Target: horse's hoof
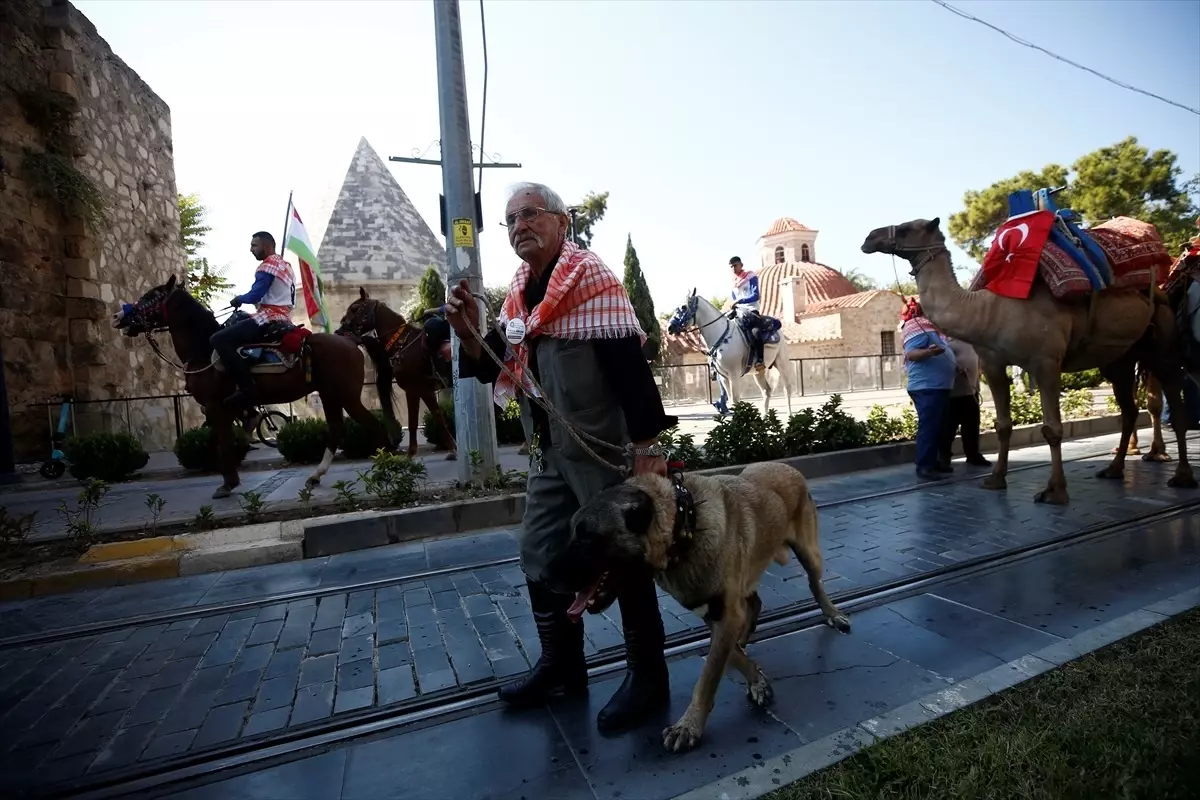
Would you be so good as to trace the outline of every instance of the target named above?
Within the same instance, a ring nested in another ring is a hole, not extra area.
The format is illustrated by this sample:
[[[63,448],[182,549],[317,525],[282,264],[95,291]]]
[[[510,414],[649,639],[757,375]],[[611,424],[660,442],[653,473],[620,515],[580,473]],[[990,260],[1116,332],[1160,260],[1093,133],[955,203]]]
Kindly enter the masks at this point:
[[[1172,488],[1190,489],[1194,489],[1198,487],[1197,481],[1193,474],[1189,473],[1179,474],[1172,477],[1168,482],[1168,486]]]
[[[444,459],[448,461],[453,461],[457,459],[457,452],[450,452]]]
[[[212,494],[212,499],[224,499],[232,495],[232,489],[225,486],[221,486]]]
[[[1065,489],[1056,489],[1052,490],[1048,489],[1037,493],[1034,497],[1034,503],[1041,503],[1064,506],[1069,504],[1069,495]]]
[[[1142,460],[1148,462],[1166,463],[1173,460],[1169,454],[1165,452],[1158,452],[1152,451],[1142,455]]]
[[[1006,490],[1007,486],[1006,477],[1002,476],[997,476],[993,474],[988,476],[981,481],[980,487],[988,490],[999,491]]]
[[[1097,473],[1096,477],[1102,479],[1123,479],[1123,469],[1117,469],[1111,466],[1103,469]]]
[[[311,488],[316,486],[320,484],[321,478],[320,476],[311,476],[305,481],[305,486]]]

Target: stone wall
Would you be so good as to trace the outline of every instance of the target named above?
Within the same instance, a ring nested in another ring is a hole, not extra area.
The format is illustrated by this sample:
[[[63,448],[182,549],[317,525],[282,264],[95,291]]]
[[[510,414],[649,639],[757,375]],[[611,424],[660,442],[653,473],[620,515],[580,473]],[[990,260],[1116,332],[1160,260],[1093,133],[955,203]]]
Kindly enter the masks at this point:
[[[28,407],[67,392],[76,396],[79,433],[130,428],[148,450],[169,448],[175,440],[175,404],[170,400],[89,403],[85,402],[182,392],[181,377],[151,351],[144,339],[130,340],[113,330],[108,320],[120,301],[134,300],[153,286],[186,272],[177,207],[169,107],[111,49],[82,13],[62,0],[7,0],[1,13],[0,69],[4,83],[0,106],[0,259],[0,329],[18,460],[38,458],[46,451],[45,409]],[[53,163],[81,189],[69,197],[56,197],[43,190],[46,164]],[[180,403],[185,428],[200,423],[200,411],[190,399]]]

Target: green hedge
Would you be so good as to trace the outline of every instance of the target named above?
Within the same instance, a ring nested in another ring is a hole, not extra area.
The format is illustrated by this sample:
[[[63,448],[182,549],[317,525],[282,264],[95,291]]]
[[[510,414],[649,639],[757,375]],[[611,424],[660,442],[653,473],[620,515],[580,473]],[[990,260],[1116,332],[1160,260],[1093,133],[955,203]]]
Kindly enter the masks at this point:
[[[213,427],[206,425],[186,430],[176,441],[173,451],[179,464],[185,469],[212,472],[219,471],[218,454]],[[250,449],[249,439],[241,424],[232,424],[234,446],[238,465],[242,462]]]
[[[344,434],[341,450],[347,459],[364,459],[372,457],[378,447],[378,443],[373,447],[365,427],[358,422],[348,417],[345,419]],[[372,414],[386,430],[387,422],[381,410],[375,410]]]
[[[276,449],[288,462],[296,464],[310,464],[320,462],[324,455],[328,434],[328,426],[325,419],[310,418],[308,419],[293,419],[284,424],[278,431]]]
[[[520,418],[520,407],[516,400],[511,400],[506,408],[501,409],[493,404],[498,444],[502,445],[523,444],[525,440]],[[442,426],[430,410],[426,410],[423,417],[424,433],[425,439],[439,449],[443,449]],[[439,403],[452,435],[456,435],[456,423],[453,400],[449,399]]]
[[[69,438],[64,445],[64,451],[70,464],[70,474],[81,481],[95,478],[110,483],[126,480],[148,463],[149,456],[138,440],[127,432],[114,433],[99,433]]]

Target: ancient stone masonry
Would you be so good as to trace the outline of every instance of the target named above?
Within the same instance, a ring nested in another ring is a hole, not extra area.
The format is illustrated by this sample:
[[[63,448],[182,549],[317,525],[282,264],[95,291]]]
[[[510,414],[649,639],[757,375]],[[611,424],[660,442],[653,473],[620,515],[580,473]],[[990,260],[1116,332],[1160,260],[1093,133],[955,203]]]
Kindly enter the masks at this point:
[[[120,301],[133,301],[152,286],[185,272],[176,195],[169,107],[110,48],[91,23],[65,0],[5,0],[0,25],[0,70],[3,74],[0,121],[0,323],[18,459],[37,457],[46,447],[46,411],[28,406],[70,392],[81,402],[182,392],[182,381],[176,370],[156,357],[144,340],[130,340],[114,331],[108,321]],[[172,446],[176,435],[172,400],[81,404],[76,411],[81,432],[130,428],[149,450]],[[186,426],[197,424],[198,409],[185,399]]]

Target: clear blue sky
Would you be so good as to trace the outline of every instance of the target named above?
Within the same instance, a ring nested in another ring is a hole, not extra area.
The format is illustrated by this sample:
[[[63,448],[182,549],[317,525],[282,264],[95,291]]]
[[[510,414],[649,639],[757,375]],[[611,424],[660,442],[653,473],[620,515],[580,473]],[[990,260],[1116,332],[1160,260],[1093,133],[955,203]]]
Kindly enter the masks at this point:
[[[521,179],[548,183],[572,203],[589,190],[610,190],[609,214],[599,226],[593,248],[620,274],[626,235],[631,233],[659,311],[678,304],[694,285],[705,295],[728,291],[728,257],[756,258],[758,237],[776,217],[791,216],[820,231],[817,258],[842,270],[860,268],[881,281],[891,279],[890,259],[863,256],[858,248],[869,229],[918,217],[948,216],[961,208],[962,192],[1052,161],[1067,164],[1086,152],[1135,134],[1145,146],[1174,150],[1187,176],[1200,171],[1200,117],[1125,90],[1037,53],[925,0],[806,2],[598,2],[486,0],[490,77],[485,149],[525,168],[485,171],[481,260],[487,285],[508,283],[518,262],[500,229],[506,185]],[[359,137],[365,135],[384,158],[425,149],[439,137],[431,2],[283,2],[130,2],[75,0],[117,52],[171,105],[178,189],[198,193],[211,210],[210,261],[229,265],[240,292],[250,287],[249,234],[262,227],[280,233],[289,188],[310,226],[326,196],[340,183]],[[1196,108],[1200,101],[1200,3],[1193,0],[1114,2],[958,2],[957,7],[1106,74]],[[473,140],[479,139],[482,59],[478,1],[463,0],[464,38]],[[392,164],[393,173],[436,233],[441,176],[438,168]]]

